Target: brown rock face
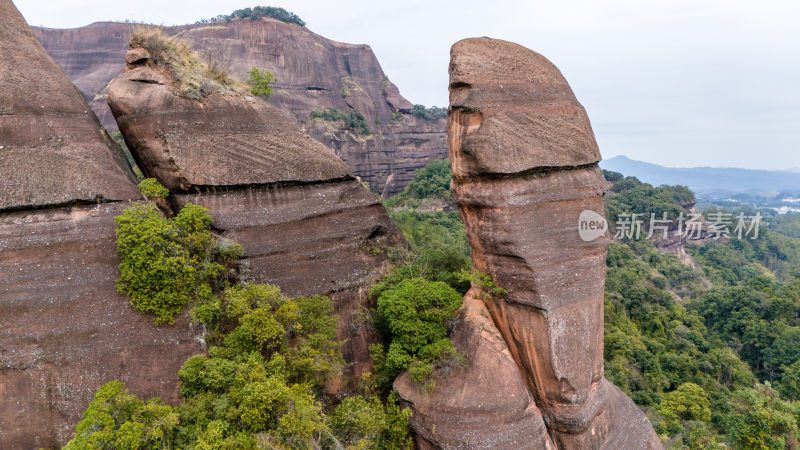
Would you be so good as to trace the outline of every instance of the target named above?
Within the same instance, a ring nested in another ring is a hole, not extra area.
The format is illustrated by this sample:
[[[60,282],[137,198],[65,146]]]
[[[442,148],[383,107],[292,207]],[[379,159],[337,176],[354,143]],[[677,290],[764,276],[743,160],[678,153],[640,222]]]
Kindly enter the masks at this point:
[[[494,449],[519,449],[523,448],[554,449],[540,412],[533,400],[502,337],[492,321],[478,293],[473,290],[466,295],[462,307],[457,314],[452,337],[453,345],[466,356],[468,366],[438,381],[435,390],[429,394],[419,390],[406,371],[396,379],[394,387],[398,394],[414,412],[410,419],[416,435],[418,448],[425,449],[445,448]]]
[[[185,316],[174,327],[154,327],[151,318],[138,313],[116,291],[117,257],[113,220],[128,204],[128,200],[141,198],[129,169],[115,145],[111,145],[80,93],[40,45],[10,0],[0,0],[0,205],[0,448],[53,448],[66,444],[98,386],[117,378],[126,383],[133,393],[146,397],[157,396],[172,402],[177,401],[177,371],[185,359],[204,350],[199,331],[191,328]]]
[[[352,177],[347,166],[330,149],[301,132],[283,111],[257,98],[214,94],[199,100],[188,100],[175,93],[170,75],[136,55],[137,62],[109,84],[108,101],[134,156],[145,175],[155,177],[170,189],[172,206],[176,211],[189,202],[209,208],[217,232],[242,244],[246,250],[250,277],[256,281],[278,284],[289,295],[329,294],[333,298],[340,323],[339,336],[348,340],[344,348],[345,359],[354,363],[354,371],[359,372],[369,365],[368,336],[354,327],[352,319],[360,307],[368,305],[368,288],[390,268],[384,248],[399,244],[403,239],[376,197]],[[130,54],[139,54],[141,49],[132,49]]]
[[[459,41],[451,49],[448,141],[453,171],[452,189],[466,227],[475,269],[490,275],[497,284],[508,291],[505,296],[488,295],[485,304],[543,418],[553,444],[558,448],[661,448],[660,442],[643,413],[623,394],[603,377],[603,296],[608,235],[586,242],[580,236],[578,228],[581,211],[589,210],[603,214],[603,193],[606,183],[596,163],[600,158],[588,118],[560,72],[542,56],[511,42],[482,38]],[[446,383],[459,383],[464,392],[474,388],[459,380],[448,379]],[[485,295],[484,288],[473,286],[473,295]],[[498,372],[485,374],[491,379]],[[441,441],[437,446],[450,447]],[[418,435],[426,432],[418,427]],[[464,411],[469,418],[473,411]]]
[[[251,67],[267,68],[277,74],[276,91],[269,102],[290,114],[316,139],[335,151],[349,166],[353,173],[369,183],[374,191],[389,195],[400,191],[410,180],[414,171],[432,160],[446,157],[445,119],[430,121],[404,114],[401,120],[393,120],[393,113],[409,112],[413,105],[400,95],[397,87],[386,78],[374,54],[367,45],[353,45],[328,40],[302,27],[269,19],[257,20],[242,20],[167,28],[168,34],[178,34],[199,49],[228,61],[233,74],[245,80]],[[116,124],[106,105],[104,87],[125,68],[130,24],[118,23],[96,23],[79,29],[63,30],[40,28],[33,29],[44,46],[61,65],[73,81],[92,100],[92,106],[107,128],[116,130]],[[372,134],[356,134],[342,123],[309,118],[310,112],[330,106],[343,111],[355,110],[363,114]]]

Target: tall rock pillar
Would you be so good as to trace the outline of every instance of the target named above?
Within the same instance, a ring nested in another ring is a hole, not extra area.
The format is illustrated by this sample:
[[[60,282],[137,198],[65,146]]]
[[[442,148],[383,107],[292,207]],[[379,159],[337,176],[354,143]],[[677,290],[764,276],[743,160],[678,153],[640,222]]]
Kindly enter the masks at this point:
[[[584,241],[579,234],[579,218],[584,210],[602,215],[605,181],[597,162],[601,159],[588,117],[559,70],[544,57],[517,44],[486,38],[461,40],[451,49],[448,142],[453,171],[452,190],[466,226],[474,268],[489,275],[508,294],[487,296],[486,304],[543,416],[555,445],[561,448],[639,448],[660,446],[649,422],[628,398],[603,377],[603,304],[606,254],[609,240],[606,233]]]

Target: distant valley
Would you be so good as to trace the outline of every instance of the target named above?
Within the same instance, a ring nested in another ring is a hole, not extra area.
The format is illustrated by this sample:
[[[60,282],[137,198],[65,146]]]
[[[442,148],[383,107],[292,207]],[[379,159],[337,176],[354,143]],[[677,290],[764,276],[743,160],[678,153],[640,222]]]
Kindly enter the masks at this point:
[[[622,155],[600,162],[602,169],[619,172],[627,176],[634,176],[645,182],[655,185],[685,185],[695,192],[699,199],[715,203],[724,202],[744,203],[752,206],[775,208],[779,213],[800,212],[800,168],[794,168],[783,171],[775,171],[732,168],[699,167],[689,168],[673,168],[631,159]]]

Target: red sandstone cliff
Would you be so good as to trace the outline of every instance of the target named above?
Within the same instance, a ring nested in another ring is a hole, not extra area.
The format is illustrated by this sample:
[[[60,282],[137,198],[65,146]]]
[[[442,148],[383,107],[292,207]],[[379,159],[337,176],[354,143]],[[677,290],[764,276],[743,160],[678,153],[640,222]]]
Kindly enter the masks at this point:
[[[168,401],[177,401],[177,371],[188,356],[204,351],[200,330],[192,328],[184,316],[173,327],[155,327],[151,319],[129,307],[127,299],[117,294],[115,284],[118,273],[113,219],[133,200],[141,200],[132,175],[118,148],[110,143],[95,116],[65,74],[40,45],[10,0],[0,0],[0,211],[0,448],[52,448],[65,444],[97,388],[112,379],[120,379],[136,394],[146,397],[159,396]]]
[[[448,142],[453,173],[452,188],[472,250],[473,267],[489,276],[508,293],[499,295],[473,283],[457,322],[454,344],[468,356],[469,368],[449,375],[431,395],[412,388],[403,376],[394,383],[399,394],[414,410],[413,426],[419,439],[433,448],[517,448],[526,436],[530,448],[589,449],[632,449],[661,448],[660,442],[643,412],[603,375],[603,308],[606,254],[609,240],[607,235],[586,242],[579,237],[578,222],[582,211],[589,210],[602,214],[605,181],[597,163],[601,159],[588,117],[558,69],[542,56],[514,43],[486,38],[458,41],[451,49]],[[482,328],[474,325],[482,319],[474,312],[476,299],[484,302],[486,319]],[[488,359],[480,349],[495,346],[496,360]],[[473,435],[460,431],[478,426],[485,432]],[[547,427],[536,425],[538,417]],[[485,396],[488,389],[497,396]]]
[[[288,295],[328,294],[332,297],[339,320],[339,337],[347,340],[343,352],[346,360],[354,364],[353,371],[358,372],[370,365],[367,343],[369,336],[352,327],[353,316],[368,303],[367,291],[391,266],[384,250],[402,242],[402,238],[378,199],[352,176],[347,165],[328,148],[302,132],[287,113],[259,98],[242,95],[212,94],[198,100],[184,98],[176,91],[170,73],[137,55],[138,60],[109,84],[108,102],[133,155],[146,176],[155,177],[171,191],[169,199],[176,211],[189,202],[208,208],[219,233],[244,245],[250,275],[255,281],[278,284]],[[146,54],[140,47],[129,53]]]
[[[430,121],[407,114],[397,115],[402,111],[409,112],[412,105],[400,95],[395,85],[388,80],[369,46],[348,44],[331,41],[300,26],[269,19],[260,19],[169,27],[168,32],[192,42],[194,46],[228,62],[233,73],[244,80],[248,70],[255,66],[273,71],[277,75],[276,91],[269,102],[293,115],[312,136],[332,149],[349,165],[354,174],[369,182],[375,192],[390,194],[398,193],[410,179],[414,171],[432,160],[446,157],[445,119]],[[101,121],[110,129],[116,129],[116,125],[106,105],[104,88],[111,79],[123,70],[131,25],[123,23],[96,23],[85,27],[69,30],[34,28],[34,32],[46,49],[90,100]],[[330,106],[343,111],[353,110],[362,113],[372,134],[356,133],[341,123],[309,118],[310,112]]]

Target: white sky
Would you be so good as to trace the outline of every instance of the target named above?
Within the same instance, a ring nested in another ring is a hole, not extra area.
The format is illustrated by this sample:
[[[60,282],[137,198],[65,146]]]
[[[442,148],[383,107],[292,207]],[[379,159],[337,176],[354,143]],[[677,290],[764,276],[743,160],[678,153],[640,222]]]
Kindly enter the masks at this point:
[[[364,0],[256,0],[252,1],[168,0],[106,1],[96,0],[18,0],[14,2],[31,25],[65,28],[78,27],[95,21],[128,19],[159,24],[184,24],[255,5],[281,6],[299,15],[311,30],[335,41],[370,44],[390,79],[398,85],[402,94],[414,103],[447,106],[447,68],[451,43],[466,37],[485,36],[510,40],[542,53],[560,68],[587,110],[605,159],[622,153],[632,158],[670,166],[707,166],[781,169],[800,165],[800,1],[678,0],[513,1],[439,0],[372,1]]]

